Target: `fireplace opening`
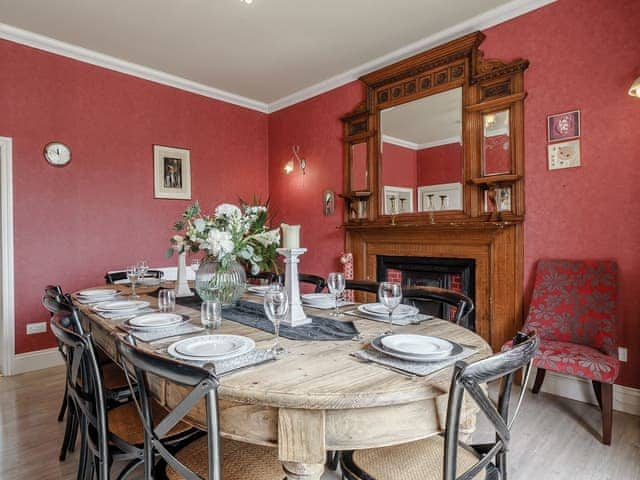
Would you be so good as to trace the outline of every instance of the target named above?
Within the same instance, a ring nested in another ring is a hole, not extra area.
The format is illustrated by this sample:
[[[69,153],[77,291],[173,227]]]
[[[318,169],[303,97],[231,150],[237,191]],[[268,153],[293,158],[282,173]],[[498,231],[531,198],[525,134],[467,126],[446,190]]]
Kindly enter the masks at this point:
[[[465,294],[475,302],[475,259],[470,259],[408,256],[385,256],[377,256],[377,281],[392,281],[400,283],[404,289],[422,286],[432,286],[456,291]],[[419,302],[416,306],[420,308],[421,312],[445,319],[454,319],[456,308],[437,302]],[[468,316],[466,327],[475,330],[475,311]]]

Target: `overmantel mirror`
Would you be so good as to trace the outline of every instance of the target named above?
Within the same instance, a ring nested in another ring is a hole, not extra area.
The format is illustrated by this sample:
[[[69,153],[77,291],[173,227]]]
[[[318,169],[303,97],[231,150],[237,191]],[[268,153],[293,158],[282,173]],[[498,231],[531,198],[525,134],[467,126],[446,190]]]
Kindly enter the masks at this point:
[[[484,34],[476,32],[361,77],[367,88],[367,100],[344,118],[345,168],[344,196],[347,201],[346,223],[369,224],[416,224],[496,221],[521,222],[524,214],[523,159],[523,74],[529,62],[520,59],[507,63],[496,60],[486,60],[478,47],[484,39]]]

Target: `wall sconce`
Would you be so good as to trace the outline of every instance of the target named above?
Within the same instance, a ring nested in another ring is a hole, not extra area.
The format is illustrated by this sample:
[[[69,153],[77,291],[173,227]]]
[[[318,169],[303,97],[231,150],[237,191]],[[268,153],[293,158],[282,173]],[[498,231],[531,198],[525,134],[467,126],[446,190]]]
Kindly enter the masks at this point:
[[[628,92],[629,95],[637,97],[640,97],[640,77],[639,77],[635,79],[635,80],[632,84]]]
[[[299,155],[300,147],[296,145],[292,147],[292,152],[293,150],[294,157],[287,162],[284,167],[284,170],[287,175],[293,172],[295,165],[294,158],[295,158],[303,175],[307,174],[306,173],[306,160]]]

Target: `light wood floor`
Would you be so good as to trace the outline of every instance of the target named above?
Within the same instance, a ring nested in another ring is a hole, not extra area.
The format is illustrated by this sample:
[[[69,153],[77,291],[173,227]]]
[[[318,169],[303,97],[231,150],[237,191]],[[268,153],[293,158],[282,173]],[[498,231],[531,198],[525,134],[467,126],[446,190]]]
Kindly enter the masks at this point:
[[[614,412],[613,443],[611,447],[603,446],[599,441],[600,422],[597,407],[545,394],[529,395],[514,430],[510,461],[511,480],[640,480],[640,417]],[[58,462],[58,452],[63,432],[63,424],[55,421],[63,389],[63,369],[55,368],[14,377],[0,377],[0,480],[69,480],[75,478],[77,454],[73,454],[63,463]],[[489,440],[492,436],[481,419],[478,430],[474,436],[475,441]],[[337,478],[331,474],[326,474],[326,480]]]

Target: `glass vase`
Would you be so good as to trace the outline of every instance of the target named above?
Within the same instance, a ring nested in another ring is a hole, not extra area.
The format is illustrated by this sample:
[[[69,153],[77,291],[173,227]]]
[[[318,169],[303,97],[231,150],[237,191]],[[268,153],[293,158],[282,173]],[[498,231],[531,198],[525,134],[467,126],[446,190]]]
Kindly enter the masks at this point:
[[[202,300],[216,300],[220,302],[223,308],[228,308],[235,305],[246,289],[246,273],[244,267],[238,262],[234,260],[230,262],[226,268],[223,268],[220,262],[215,259],[207,258],[200,265],[196,273],[195,286],[196,291]]]

